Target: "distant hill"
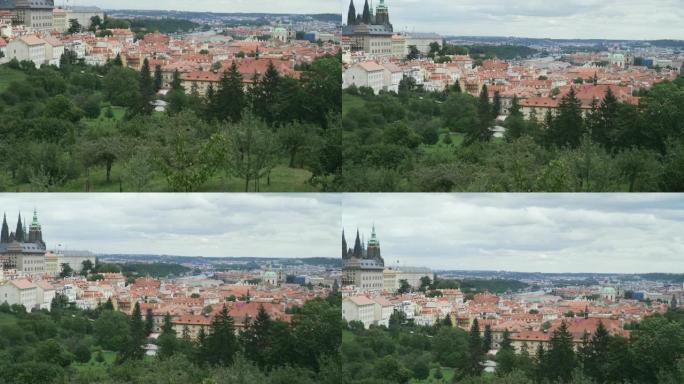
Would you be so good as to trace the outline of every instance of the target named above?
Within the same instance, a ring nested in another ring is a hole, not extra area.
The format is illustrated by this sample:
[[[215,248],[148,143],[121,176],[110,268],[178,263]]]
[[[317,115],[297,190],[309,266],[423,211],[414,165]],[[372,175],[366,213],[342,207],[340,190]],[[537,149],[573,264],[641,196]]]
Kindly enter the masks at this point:
[[[103,261],[114,260],[133,261],[151,263],[159,262],[172,263],[211,264],[251,263],[276,262],[287,265],[300,263],[302,264],[327,266],[332,267],[342,267],[342,262],[340,258],[313,257],[309,258],[262,257],[215,257],[193,256],[161,255],[133,254],[100,254],[96,256]]]

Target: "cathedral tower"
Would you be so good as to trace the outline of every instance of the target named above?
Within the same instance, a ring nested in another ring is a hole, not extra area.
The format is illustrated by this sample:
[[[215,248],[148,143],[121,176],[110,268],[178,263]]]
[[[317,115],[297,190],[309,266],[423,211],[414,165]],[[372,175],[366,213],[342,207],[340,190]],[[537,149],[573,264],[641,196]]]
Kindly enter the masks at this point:
[[[37,244],[44,247],[44,242],[43,242],[41,225],[39,224],[37,216],[37,212],[38,211],[34,210],[33,220],[29,228],[28,237],[28,242],[31,243]]]
[[[345,237],[344,231],[343,229],[342,236],[342,259],[346,259],[348,254],[348,252],[347,243]]]
[[[368,0],[365,0],[365,3],[363,11],[361,23],[368,25],[372,24],[372,17],[369,5]]]
[[[354,5],[353,0],[351,0],[350,3],[348,13],[347,25],[356,25],[357,23],[356,16],[357,18],[356,10]]]
[[[371,237],[368,242],[367,249],[367,258],[382,261],[380,249],[380,244],[376,234],[374,224],[372,230]]]
[[[377,6],[375,16],[375,20],[374,24],[379,25],[391,26],[391,24],[389,18],[389,14],[387,5],[386,5],[384,0],[380,0],[380,4]]]
[[[22,224],[21,215],[19,212],[18,220],[15,232],[14,233],[15,237],[13,238],[18,242],[24,242],[25,237],[24,234],[24,228]]]
[[[3,219],[2,228],[0,234],[0,243],[9,243],[9,231],[7,222],[6,218],[6,214],[3,215]]]

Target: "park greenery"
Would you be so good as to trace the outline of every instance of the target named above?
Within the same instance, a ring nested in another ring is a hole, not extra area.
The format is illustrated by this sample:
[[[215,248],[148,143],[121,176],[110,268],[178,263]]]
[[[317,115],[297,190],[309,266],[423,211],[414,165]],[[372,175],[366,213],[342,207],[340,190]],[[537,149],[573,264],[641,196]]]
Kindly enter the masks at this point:
[[[341,341],[340,294],[333,294],[327,298],[311,300],[298,309],[289,323],[273,319],[261,307],[257,316],[249,322],[245,329],[236,334],[234,321],[224,308],[217,314],[206,332],[201,332],[195,341],[186,327],[179,333],[172,327],[170,315],[165,317],[160,336],[156,341],[148,338],[153,326],[151,313],[142,313],[137,303],[131,315],[114,310],[111,301],[94,310],[79,310],[68,304],[63,296],[56,297],[49,312],[44,310],[27,313],[23,306],[0,304],[0,384],[44,384],[137,383],[232,384],[339,383],[341,369],[338,352]],[[158,348],[156,357],[146,354],[145,345],[155,342]]]
[[[601,323],[594,334],[586,334],[579,345],[573,346],[572,336],[564,322],[552,333],[548,349],[513,351],[510,334],[504,333],[498,353],[492,355],[488,353],[492,345],[492,333],[488,326],[482,330],[475,319],[469,331],[454,327],[447,317],[434,326],[417,326],[400,312],[395,312],[390,319],[389,327],[373,326],[366,330],[360,322],[349,322],[344,332],[341,351],[344,383],[383,384],[395,383],[414,384],[431,383],[490,384],[618,384],[634,383],[651,384],[673,384],[684,382],[684,311],[672,309],[664,315],[649,316],[634,329],[628,338],[610,335]],[[495,372],[484,372],[484,361],[496,362]]]
[[[0,73],[11,74],[12,81],[0,84],[0,191],[98,191],[181,191],[310,191],[335,189],[341,177],[340,133],[341,91],[340,58],[332,56],[320,58],[304,69],[300,79],[279,75],[272,63],[262,79],[254,78],[254,85],[244,90],[242,76],[234,65],[226,72],[216,88],[210,87],[206,97],[200,96],[196,89],[183,90],[179,73],[174,74],[170,92],[165,96],[157,95],[162,83],[161,68],[151,68],[146,59],[140,72],[125,68],[118,57],[101,67],[87,66],[68,51],[62,58],[60,68],[49,66],[36,69],[32,63],[13,61],[0,67]],[[167,101],[166,112],[156,110],[153,102]]]
[[[513,100],[509,115],[503,125],[506,129],[505,138],[494,138],[491,129],[501,111],[501,98],[495,96],[491,103],[485,88],[477,98],[463,92],[458,85],[441,92],[427,92],[407,77],[400,84],[399,93],[385,92],[375,95],[370,89],[350,87],[343,92],[343,129],[344,191],[505,192],[621,192],[684,191],[684,78],[660,83],[644,93],[638,106],[622,103],[610,92],[601,100],[595,100],[593,107],[584,117],[575,93],[571,91],[561,99],[558,115],[534,115],[524,120],[518,100]]]

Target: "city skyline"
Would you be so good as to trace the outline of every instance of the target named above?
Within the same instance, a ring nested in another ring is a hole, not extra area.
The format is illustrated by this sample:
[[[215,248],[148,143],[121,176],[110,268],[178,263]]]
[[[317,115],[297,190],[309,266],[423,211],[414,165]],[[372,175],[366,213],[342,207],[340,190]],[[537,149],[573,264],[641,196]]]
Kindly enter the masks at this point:
[[[226,257],[335,257],[339,254],[337,243],[341,212],[339,196],[322,194],[292,195],[285,194],[261,195],[233,194],[229,195],[209,194],[143,194],[139,195],[27,194],[16,195],[0,194],[0,211],[6,214],[10,230],[14,231],[18,213],[22,212],[22,221],[29,223],[36,208],[48,250],[54,250],[60,244],[69,249],[89,250],[99,254],[147,254],[183,256]]]
[[[416,0],[386,0],[396,32],[435,32],[443,35],[462,36],[511,36],[532,38],[645,40],[666,39],[684,39],[684,26],[681,22],[684,17],[684,9],[680,0],[658,0],[646,3],[630,0],[626,1],[610,0],[571,0],[549,7],[547,2],[533,0],[522,3],[502,0],[462,0],[457,2],[446,0],[432,0],[428,2],[420,2]],[[356,10],[363,10],[364,0],[355,0]],[[344,11],[350,2],[343,0]],[[380,0],[375,0],[372,5],[376,6]],[[346,12],[343,13],[346,24]]]
[[[300,14],[333,13],[340,13],[337,0],[318,0],[314,2],[303,0],[290,0],[286,1],[270,0],[264,0],[257,2],[246,0],[217,1],[213,0],[199,0],[191,2],[176,0],[165,1],[161,3],[147,0],[138,1],[128,0],[101,0],[73,1],[55,0],[55,6],[62,6],[66,3],[81,6],[97,6],[104,9],[121,10],[173,10],[177,11],[227,13],[277,13]]]
[[[684,201],[674,196],[664,195],[632,196],[622,194],[610,195],[509,195],[478,194],[455,196],[433,194],[413,195],[347,195],[343,199],[343,227],[349,238],[355,236],[357,227],[367,238],[374,223],[386,266],[398,265],[428,267],[437,270],[467,270],[564,273],[636,273],[657,272],[684,273],[684,262],[680,259],[684,249]]]

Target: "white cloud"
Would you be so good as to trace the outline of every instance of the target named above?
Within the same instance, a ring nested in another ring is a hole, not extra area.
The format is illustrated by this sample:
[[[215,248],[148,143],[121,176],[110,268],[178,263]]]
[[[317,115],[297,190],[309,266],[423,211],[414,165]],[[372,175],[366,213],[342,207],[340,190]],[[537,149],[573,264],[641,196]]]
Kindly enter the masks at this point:
[[[370,231],[370,225],[375,222],[386,262],[423,266],[439,269],[469,269],[558,272],[632,272],[655,271],[684,273],[684,200],[681,195],[559,194],[405,194],[367,195],[345,195],[343,199],[343,224],[350,238],[358,225],[366,236]]]
[[[684,39],[684,3],[680,0],[654,0],[646,2],[639,0],[570,0],[551,2],[544,0],[511,1],[507,0],[387,0],[391,18],[396,30],[435,32],[446,35],[489,36],[511,36],[545,38],[598,38],[621,39]],[[356,8],[362,9],[363,1],[355,0]],[[346,2],[343,14],[346,19],[347,3]]]
[[[308,194],[139,194],[1,194],[0,209],[7,213],[9,226],[13,231],[19,209],[25,221],[30,219],[33,208],[37,208],[45,239],[50,248],[62,243],[72,249],[87,249],[101,253],[145,253],[202,256],[338,257],[339,253],[338,243],[341,212],[340,195]]]
[[[145,10],[154,9],[211,12],[282,13],[310,14],[317,13],[340,13],[338,0],[262,0],[258,1],[252,0],[196,0],[192,1],[172,0],[166,0],[162,2],[145,0],[89,0],[87,1],[79,1],[77,5],[84,5],[97,6],[107,9],[134,9]],[[63,5],[63,0],[57,0],[55,5]]]

